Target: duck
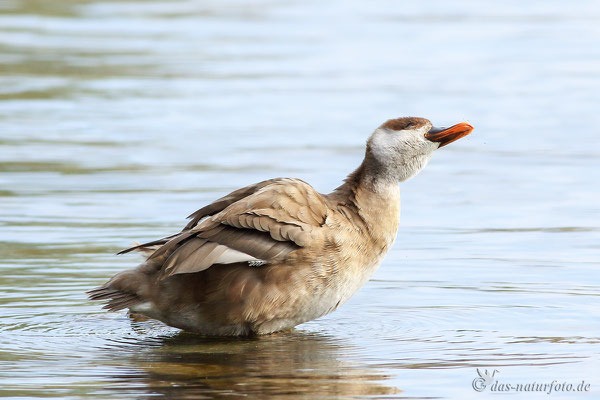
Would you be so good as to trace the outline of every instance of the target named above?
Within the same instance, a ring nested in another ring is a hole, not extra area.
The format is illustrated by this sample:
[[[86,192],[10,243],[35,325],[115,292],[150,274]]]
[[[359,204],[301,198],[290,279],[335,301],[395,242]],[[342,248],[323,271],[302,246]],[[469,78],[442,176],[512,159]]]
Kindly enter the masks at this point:
[[[321,194],[303,180],[292,178],[274,178],[238,189],[192,213],[183,230],[172,235],[125,249],[118,254],[138,251],[144,255],[144,261],[135,268],[118,273],[101,286],[87,292],[90,299],[104,301],[107,311],[129,310],[183,330],[211,336],[248,336],[269,334],[289,329],[328,314],[340,307],[369,280],[394,242],[398,232],[400,211],[400,183],[414,176],[426,166],[434,151],[471,133],[473,126],[464,122],[445,128],[436,128],[426,118],[403,117],[388,120],[376,129],[367,140],[364,159],[358,168],[348,175],[341,185],[328,194]]]

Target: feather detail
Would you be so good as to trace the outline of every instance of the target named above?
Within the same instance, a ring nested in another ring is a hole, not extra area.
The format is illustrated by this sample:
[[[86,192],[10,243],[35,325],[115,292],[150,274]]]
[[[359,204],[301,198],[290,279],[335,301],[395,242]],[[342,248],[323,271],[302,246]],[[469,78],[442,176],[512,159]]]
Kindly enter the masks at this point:
[[[227,195],[200,209],[188,216],[192,220],[185,226],[184,231],[189,230],[195,227],[199,221],[208,216],[213,215],[223,210],[230,205],[254,193],[264,187],[277,181],[286,180],[283,178],[276,178],[274,179],[266,180],[253,185],[251,185],[238,189]]]

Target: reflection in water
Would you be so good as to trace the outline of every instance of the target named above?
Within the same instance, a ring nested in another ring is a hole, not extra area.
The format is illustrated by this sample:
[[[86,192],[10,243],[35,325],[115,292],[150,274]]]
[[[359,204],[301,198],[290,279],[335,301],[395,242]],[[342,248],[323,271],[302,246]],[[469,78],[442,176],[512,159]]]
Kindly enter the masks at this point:
[[[398,394],[402,391],[385,383],[388,376],[379,370],[353,364],[345,360],[352,351],[352,345],[341,340],[323,335],[295,330],[288,332],[253,338],[210,338],[182,332],[172,336],[134,343],[129,363],[137,368],[115,384],[109,386],[106,390],[120,392],[132,380],[143,382],[148,395],[160,395],[169,399],[195,399],[210,395],[214,398],[229,398],[288,395],[301,397],[374,396]],[[123,343],[108,348],[112,357],[123,352],[116,351]],[[134,323],[139,331],[144,329],[143,324]]]

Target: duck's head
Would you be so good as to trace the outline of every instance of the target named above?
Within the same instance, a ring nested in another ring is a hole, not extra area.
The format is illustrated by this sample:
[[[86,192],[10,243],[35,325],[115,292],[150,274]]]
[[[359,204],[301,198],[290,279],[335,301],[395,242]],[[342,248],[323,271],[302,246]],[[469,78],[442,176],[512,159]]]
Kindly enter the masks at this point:
[[[460,123],[448,128],[435,128],[428,119],[412,117],[405,117],[387,121],[374,131],[367,143],[366,161],[369,165],[371,174],[377,175],[377,178],[396,182],[405,180],[417,174],[427,163],[435,150],[461,138],[469,134],[474,129],[469,123]]]

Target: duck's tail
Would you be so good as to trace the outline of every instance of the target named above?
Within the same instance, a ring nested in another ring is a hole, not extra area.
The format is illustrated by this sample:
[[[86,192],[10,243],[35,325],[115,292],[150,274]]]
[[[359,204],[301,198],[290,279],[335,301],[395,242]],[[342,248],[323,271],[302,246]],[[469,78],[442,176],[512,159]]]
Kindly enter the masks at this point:
[[[103,285],[86,292],[89,298],[92,300],[108,301],[102,308],[112,311],[118,311],[127,308],[131,308],[140,303],[148,301],[149,286],[152,279],[152,275],[151,270],[156,269],[147,262],[134,269],[124,271],[116,275]]]
[[[126,308],[130,308],[143,301],[139,296],[133,293],[124,292],[113,288],[108,283],[106,284],[86,292],[88,296],[91,300],[108,300],[106,304],[102,307],[110,311],[118,311]]]

